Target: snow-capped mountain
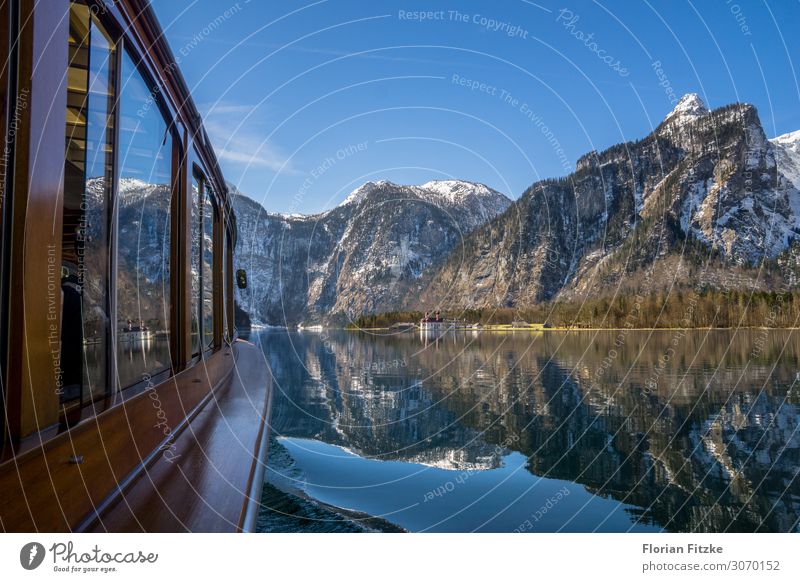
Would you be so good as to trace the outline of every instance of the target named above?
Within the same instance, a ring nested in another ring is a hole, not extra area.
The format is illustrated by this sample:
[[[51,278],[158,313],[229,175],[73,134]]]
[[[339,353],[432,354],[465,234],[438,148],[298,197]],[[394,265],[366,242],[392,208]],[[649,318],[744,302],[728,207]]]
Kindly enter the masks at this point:
[[[251,272],[251,289],[240,299],[256,320],[277,323],[392,310],[442,307],[488,307],[526,305],[555,298],[576,299],[620,291],[656,293],[673,285],[750,288],[768,285],[759,267],[767,263],[772,277],[794,284],[800,271],[800,154],[800,131],[768,140],[754,106],[740,103],[710,110],[696,93],[684,96],[658,127],[644,138],[586,154],[577,161],[574,174],[535,183],[515,202],[483,185],[452,180],[431,182],[417,186],[400,186],[387,181],[369,182],[352,192],[339,207],[312,217],[273,216],[245,197],[236,198],[240,233],[237,261]]]
[[[667,124],[678,123],[678,124],[689,123],[700,117],[707,115],[709,111],[704,102],[697,93],[690,93],[683,96],[673,110],[664,119],[663,124]]]
[[[169,184],[157,184],[134,178],[120,178],[117,190],[118,219],[116,224],[117,252],[116,286],[117,314],[120,321],[143,319],[155,329],[163,329],[165,304],[164,290],[169,281],[170,231],[170,209],[172,194]],[[108,204],[110,185],[105,177],[91,177],[86,182],[86,209],[83,236],[86,250],[84,259],[88,274],[84,282],[84,301],[86,317],[95,317],[103,313],[105,297],[105,279],[93,275],[104,271],[106,256],[98,251],[98,245],[107,245],[108,236],[105,213],[109,210]]]
[[[785,177],[791,181],[795,188],[800,189],[800,130],[798,130],[769,140],[772,143],[776,162],[780,171]]]
[[[796,187],[798,138],[795,133],[768,141],[754,106],[747,104],[735,104],[710,111],[695,93],[685,96],[654,132],[642,139],[583,156],[570,176],[535,183],[502,215],[473,231],[460,251],[429,276],[423,304],[454,306],[498,306],[523,305],[560,297],[587,297],[620,290],[657,292],[672,284],[746,287],[759,285],[757,267],[765,261],[785,262],[783,254],[794,252],[794,240],[800,237],[800,196]],[[714,258],[703,273],[690,273],[692,260]]]
[[[267,213],[259,204],[243,195],[236,195],[234,199],[238,230],[237,265],[249,272],[249,288],[239,294],[238,301],[254,320],[279,325],[393,309],[402,302],[403,297],[420,289],[419,280],[424,273],[440,263],[468,233],[508,208],[510,201],[506,196],[483,185],[458,181],[432,182],[419,186],[402,186],[386,181],[367,183],[352,192],[343,203],[329,211],[311,216],[288,216]]]

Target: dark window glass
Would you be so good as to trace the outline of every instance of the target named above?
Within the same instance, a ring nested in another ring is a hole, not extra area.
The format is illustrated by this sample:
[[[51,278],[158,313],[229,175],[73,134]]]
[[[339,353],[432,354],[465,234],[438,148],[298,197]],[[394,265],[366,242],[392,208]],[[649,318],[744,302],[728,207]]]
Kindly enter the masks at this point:
[[[191,271],[191,347],[193,356],[200,353],[200,299],[201,277],[200,269],[201,253],[201,242],[203,230],[200,208],[200,202],[204,187],[202,178],[194,174],[192,188],[191,217],[191,259],[190,263]]]
[[[235,329],[234,310],[234,268],[233,259],[234,245],[230,233],[226,232],[226,239],[227,247],[226,251],[227,261],[227,266],[226,289],[227,289],[226,302],[227,330],[229,339],[233,341]]]
[[[222,284],[222,332],[224,341],[230,341],[229,328],[228,310],[229,286],[229,280],[230,274],[228,257],[229,249],[229,242],[227,234],[224,230],[221,239],[222,237],[222,248],[221,252],[222,274],[221,278]]]
[[[68,85],[63,216],[61,285],[62,292],[60,400],[67,419],[85,403],[106,395],[108,391],[108,339],[110,331],[109,278],[109,234],[112,190],[116,48],[110,37],[84,4],[74,3],[70,5]]]
[[[214,341],[214,247],[214,233],[215,211],[210,190],[206,184],[203,197],[202,216],[203,226],[202,247],[202,270],[201,274],[202,284],[202,311],[203,333],[203,348],[213,347]]]
[[[157,95],[152,92],[129,55],[123,52],[122,59],[120,108],[117,261],[116,279],[117,287],[117,352],[119,385],[124,388],[170,367],[169,339],[170,329],[170,247],[172,184],[172,135],[158,105]]]

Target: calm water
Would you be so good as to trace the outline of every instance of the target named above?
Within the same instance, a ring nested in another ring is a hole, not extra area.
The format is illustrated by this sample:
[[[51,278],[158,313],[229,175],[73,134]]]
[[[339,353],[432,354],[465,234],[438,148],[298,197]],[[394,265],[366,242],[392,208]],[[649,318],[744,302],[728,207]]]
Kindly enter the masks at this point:
[[[798,380],[799,333],[752,330],[743,332],[582,332],[452,333],[434,341],[414,333],[385,336],[343,331],[303,332],[269,331],[251,335],[264,351],[277,382],[271,429],[293,462],[267,468],[268,478],[324,503],[378,516],[411,531],[797,531],[800,517],[800,404]]]

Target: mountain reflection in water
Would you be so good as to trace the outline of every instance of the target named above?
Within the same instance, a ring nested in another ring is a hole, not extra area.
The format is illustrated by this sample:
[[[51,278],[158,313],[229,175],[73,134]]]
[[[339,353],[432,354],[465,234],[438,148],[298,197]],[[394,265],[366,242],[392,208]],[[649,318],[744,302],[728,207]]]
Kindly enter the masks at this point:
[[[574,506],[575,496],[549,513],[546,531],[638,530],[647,527],[668,531],[797,531],[800,517],[800,446],[797,374],[799,349],[797,333],[785,331],[630,331],[620,340],[619,332],[454,332],[434,341],[413,333],[386,335],[339,331],[297,333],[284,331],[255,332],[250,338],[262,345],[275,379],[272,430],[296,457],[297,488],[328,503],[349,502],[352,509],[378,514],[415,532],[429,527],[419,518],[404,520],[390,488],[369,480],[369,473],[389,464],[360,465],[359,479],[341,481],[335,472],[347,470],[348,462],[318,448],[332,444],[369,461],[404,462],[446,474],[498,474],[498,486],[506,480],[498,471],[514,453],[524,456],[513,479],[524,473],[539,479],[562,481],[608,503],[613,519],[600,520]],[[514,493],[536,499],[504,508],[502,520],[468,519],[471,513],[485,513],[480,492],[461,487],[459,506],[447,508],[465,518],[449,520],[445,531],[458,531],[478,523],[490,530],[517,530],[549,496],[530,486]],[[422,501],[436,481],[410,481],[405,485],[418,488],[413,498]],[[303,439],[312,439],[323,445],[300,446]]]

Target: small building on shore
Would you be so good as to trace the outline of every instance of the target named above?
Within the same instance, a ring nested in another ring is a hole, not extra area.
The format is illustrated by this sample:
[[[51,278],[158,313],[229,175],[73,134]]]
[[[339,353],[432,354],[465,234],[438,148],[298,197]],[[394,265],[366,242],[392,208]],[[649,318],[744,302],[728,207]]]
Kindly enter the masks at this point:
[[[448,324],[441,315],[441,311],[436,311],[431,314],[431,313],[426,312],[424,317],[420,321],[419,326],[421,331],[437,331],[446,329]]]

